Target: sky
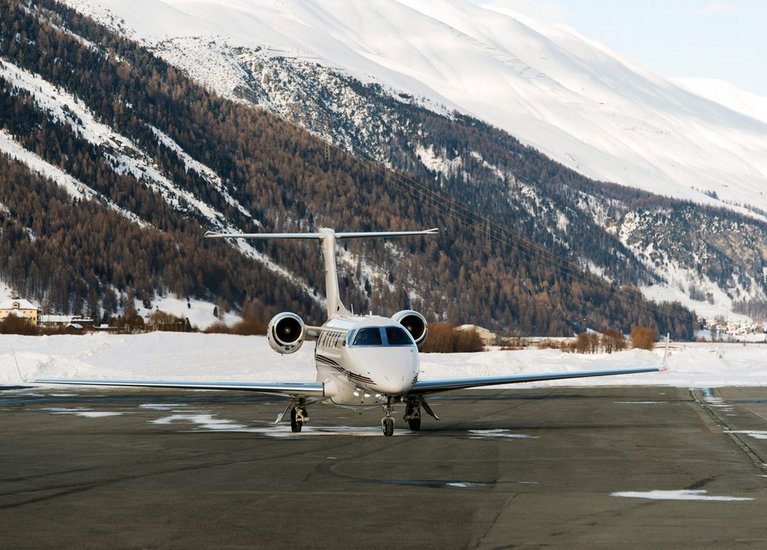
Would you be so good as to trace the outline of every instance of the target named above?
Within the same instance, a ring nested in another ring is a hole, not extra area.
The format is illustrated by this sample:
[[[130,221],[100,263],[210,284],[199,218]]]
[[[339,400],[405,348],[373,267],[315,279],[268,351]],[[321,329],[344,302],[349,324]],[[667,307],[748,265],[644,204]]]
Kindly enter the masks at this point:
[[[663,77],[701,77],[722,79],[748,91],[767,97],[767,70],[764,65],[764,53],[767,49],[767,0],[645,0],[641,2],[619,0],[473,0],[478,4],[497,4],[548,23],[565,24],[574,28],[587,37],[600,41],[618,53]]]

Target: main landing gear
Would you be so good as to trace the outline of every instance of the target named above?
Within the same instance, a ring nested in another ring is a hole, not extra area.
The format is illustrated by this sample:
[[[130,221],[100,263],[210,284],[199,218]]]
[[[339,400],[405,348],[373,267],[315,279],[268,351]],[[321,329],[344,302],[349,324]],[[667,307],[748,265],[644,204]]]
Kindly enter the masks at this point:
[[[404,419],[408,424],[410,430],[416,432],[421,430],[421,413],[419,400],[414,399],[408,399],[406,402],[406,407]]]
[[[402,399],[406,402],[406,407],[404,419],[408,424],[411,431],[417,432],[421,430],[421,408],[436,420],[440,420],[437,416],[421,396]],[[386,415],[382,418],[382,425],[384,436],[392,436],[394,432],[394,420],[392,416],[392,404],[393,398],[388,395],[387,401],[383,408]]]
[[[421,409],[430,416],[439,422],[439,417],[434,412],[422,396],[417,396],[415,397],[409,397],[405,399],[406,407],[404,418],[408,423],[410,430],[417,432],[421,430]]]

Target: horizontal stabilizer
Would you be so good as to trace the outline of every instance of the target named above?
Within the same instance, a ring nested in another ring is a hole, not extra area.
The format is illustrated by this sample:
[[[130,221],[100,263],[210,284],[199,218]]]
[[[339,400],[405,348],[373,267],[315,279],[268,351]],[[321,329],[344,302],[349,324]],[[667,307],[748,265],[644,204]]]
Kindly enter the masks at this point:
[[[224,233],[208,231],[204,234],[204,238],[232,238],[255,239],[322,239],[328,234],[329,230],[322,230],[319,232],[295,233]],[[414,236],[425,235],[433,235],[438,233],[438,228],[427,229],[429,230],[417,231],[366,232],[333,232],[336,239],[360,238],[381,238]]]
[[[320,240],[325,264],[325,280],[328,318],[349,315],[349,312],[343,304],[340,298],[336,262],[336,243],[338,239],[371,238],[389,238],[436,235],[439,228],[417,231],[357,232],[341,232],[337,233],[331,228],[320,228],[318,232],[298,233],[226,233],[209,231],[204,234],[204,238],[228,238],[265,240],[272,239],[299,239]]]

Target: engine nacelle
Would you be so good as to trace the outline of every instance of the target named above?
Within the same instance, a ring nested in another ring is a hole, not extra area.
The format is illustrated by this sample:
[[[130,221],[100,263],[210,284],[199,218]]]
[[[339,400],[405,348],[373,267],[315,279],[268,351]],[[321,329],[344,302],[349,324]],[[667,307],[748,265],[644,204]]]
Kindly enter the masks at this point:
[[[418,347],[420,349],[426,339],[428,332],[428,324],[424,316],[419,312],[412,310],[403,310],[392,316],[393,320],[401,324],[410,333]]]
[[[278,314],[271,319],[267,328],[267,339],[272,349],[281,354],[290,354],[299,350],[304,342],[305,334],[305,325],[301,317],[294,313],[290,312],[284,312]]]

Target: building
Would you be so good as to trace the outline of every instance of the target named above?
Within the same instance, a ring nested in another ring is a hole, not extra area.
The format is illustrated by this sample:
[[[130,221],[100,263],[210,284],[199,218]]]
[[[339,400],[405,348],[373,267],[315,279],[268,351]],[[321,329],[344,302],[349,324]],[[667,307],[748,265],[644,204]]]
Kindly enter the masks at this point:
[[[86,329],[92,329],[94,325],[94,322],[92,318],[74,315],[58,315],[53,314],[49,315],[39,315],[39,325],[46,327],[53,327],[77,329],[77,330]]]
[[[10,315],[14,315],[17,317],[28,320],[31,324],[36,325],[38,324],[39,311],[38,307],[26,300],[17,298],[12,298],[0,302],[0,323]]]

